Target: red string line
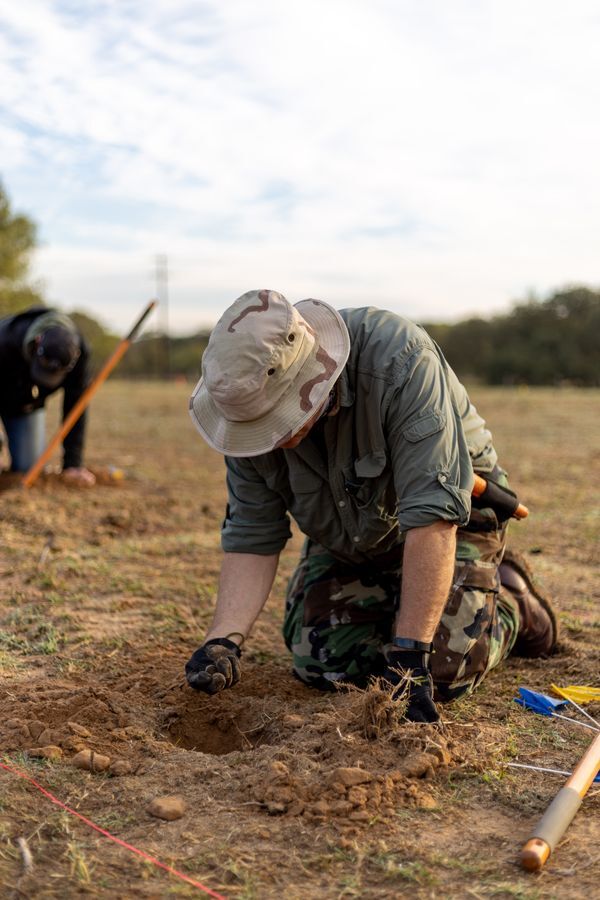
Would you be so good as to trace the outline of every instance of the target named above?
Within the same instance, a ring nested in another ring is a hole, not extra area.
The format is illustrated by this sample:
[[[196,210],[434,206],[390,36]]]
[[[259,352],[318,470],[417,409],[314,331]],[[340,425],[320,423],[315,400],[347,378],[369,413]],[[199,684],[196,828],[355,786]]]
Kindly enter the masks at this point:
[[[27,774],[0,762],[0,767],[13,774],[26,780],[54,803],[64,810],[80,819],[90,827],[110,840],[134,853],[171,874],[187,882],[217,900],[227,900],[224,896],[210,889],[181,872],[130,844],[118,838],[96,824],[75,810],[67,806]]]

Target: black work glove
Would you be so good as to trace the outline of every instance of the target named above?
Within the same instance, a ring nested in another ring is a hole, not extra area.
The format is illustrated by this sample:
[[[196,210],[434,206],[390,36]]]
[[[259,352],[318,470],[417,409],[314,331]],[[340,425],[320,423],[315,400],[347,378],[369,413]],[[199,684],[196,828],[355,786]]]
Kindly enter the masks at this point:
[[[423,723],[438,722],[440,717],[433,700],[433,681],[429,668],[429,653],[421,651],[394,649],[387,653],[387,667],[384,674],[384,678],[396,687],[392,695],[392,699],[400,699],[408,687],[408,702],[404,717],[408,721]]]
[[[241,651],[238,645],[226,638],[217,638],[205,642],[192,656],[185,666],[186,677],[189,685],[195,689],[212,695],[237,683],[241,676],[241,668],[240,661]]]

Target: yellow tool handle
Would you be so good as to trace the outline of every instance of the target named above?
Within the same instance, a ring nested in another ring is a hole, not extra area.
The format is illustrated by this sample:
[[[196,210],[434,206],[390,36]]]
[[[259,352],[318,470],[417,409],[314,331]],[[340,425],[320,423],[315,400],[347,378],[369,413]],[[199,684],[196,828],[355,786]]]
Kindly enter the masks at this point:
[[[579,808],[585,795],[600,769],[600,734],[598,734],[564,785],[555,797],[538,823],[530,838],[523,847],[521,853],[521,864],[525,869],[536,871],[542,867],[563,836]]]

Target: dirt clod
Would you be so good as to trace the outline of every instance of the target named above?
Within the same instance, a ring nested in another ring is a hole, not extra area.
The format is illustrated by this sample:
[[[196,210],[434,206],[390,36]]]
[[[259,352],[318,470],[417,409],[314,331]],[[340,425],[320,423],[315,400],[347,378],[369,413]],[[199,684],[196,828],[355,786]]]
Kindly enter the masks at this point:
[[[433,773],[433,769],[439,765],[439,758],[427,752],[413,754],[407,757],[401,763],[399,767],[401,773],[407,777],[414,778],[428,777]]]
[[[358,785],[370,782],[373,778],[372,773],[356,767],[341,767],[336,769],[331,773],[330,780],[331,785],[338,783],[346,787]]]
[[[184,799],[180,796],[165,796],[167,797],[156,798],[152,800],[147,809],[148,813],[153,816],[168,821],[173,821],[180,818],[185,814],[186,806]]]
[[[96,753],[92,750],[88,749],[83,749],[71,759],[71,764],[78,768],[94,772],[102,772],[107,770],[111,763],[110,757]]]
[[[68,728],[75,734],[83,738],[91,738],[91,732],[85,727],[76,722],[68,721],[67,724]]]
[[[114,776],[124,776],[132,773],[133,769],[132,763],[124,759],[117,759],[112,761],[109,767],[110,774]]]
[[[60,760],[63,756],[63,752],[61,748],[54,745],[48,745],[30,749],[26,752],[30,757],[39,758],[43,758],[51,760]]]
[[[46,729],[46,725],[39,721],[36,721],[28,723],[28,727],[29,733],[34,740],[37,740],[40,736]]]

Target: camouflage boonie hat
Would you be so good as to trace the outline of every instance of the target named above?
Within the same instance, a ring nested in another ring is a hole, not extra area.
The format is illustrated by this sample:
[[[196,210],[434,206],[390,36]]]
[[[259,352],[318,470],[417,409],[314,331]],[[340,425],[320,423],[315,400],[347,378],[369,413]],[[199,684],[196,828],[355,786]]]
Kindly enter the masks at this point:
[[[293,305],[279,292],[267,290],[246,292],[228,308],[212,331],[202,362],[202,376],[190,398],[190,415],[195,425],[210,446],[226,455],[241,457],[256,456],[270,451],[296,434],[324,402],[347,361],[350,348],[350,339],[345,323],[337,311],[321,301],[309,299]]]

